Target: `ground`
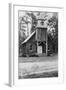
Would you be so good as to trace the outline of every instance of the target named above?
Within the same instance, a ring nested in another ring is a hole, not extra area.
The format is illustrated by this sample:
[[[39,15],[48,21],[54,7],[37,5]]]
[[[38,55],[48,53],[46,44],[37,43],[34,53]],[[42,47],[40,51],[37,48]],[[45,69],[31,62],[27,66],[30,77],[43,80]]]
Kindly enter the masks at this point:
[[[51,56],[45,57],[47,56],[43,57],[19,57],[19,69],[18,67],[19,71],[19,78],[36,78],[49,77],[57,77],[58,75],[58,57],[56,54],[55,56]]]

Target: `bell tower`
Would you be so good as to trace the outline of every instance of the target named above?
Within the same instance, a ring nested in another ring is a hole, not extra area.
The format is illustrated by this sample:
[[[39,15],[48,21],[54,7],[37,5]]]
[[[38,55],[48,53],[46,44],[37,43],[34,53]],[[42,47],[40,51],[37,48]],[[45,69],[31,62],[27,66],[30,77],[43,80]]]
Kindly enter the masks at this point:
[[[42,14],[40,14],[37,18],[37,23],[36,30],[36,34],[37,48],[37,53],[40,54],[45,53],[47,56],[48,49],[47,36],[47,22],[48,22],[44,15]]]

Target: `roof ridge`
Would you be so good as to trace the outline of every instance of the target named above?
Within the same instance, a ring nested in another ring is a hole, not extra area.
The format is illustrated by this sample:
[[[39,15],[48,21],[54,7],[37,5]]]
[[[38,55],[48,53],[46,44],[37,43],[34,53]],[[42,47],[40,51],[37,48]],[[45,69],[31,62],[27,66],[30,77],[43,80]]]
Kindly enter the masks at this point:
[[[23,44],[27,42],[35,33],[37,31],[35,31],[31,33],[30,36],[29,36],[20,44]]]

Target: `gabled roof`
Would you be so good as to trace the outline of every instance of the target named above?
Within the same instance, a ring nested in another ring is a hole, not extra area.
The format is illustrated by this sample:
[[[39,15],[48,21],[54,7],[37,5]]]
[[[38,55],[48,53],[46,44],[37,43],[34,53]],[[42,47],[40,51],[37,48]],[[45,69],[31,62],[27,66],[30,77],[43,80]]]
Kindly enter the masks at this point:
[[[34,31],[34,32],[30,34],[31,35],[27,37],[22,43],[23,44],[27,42],[35,33],[37,31]]]

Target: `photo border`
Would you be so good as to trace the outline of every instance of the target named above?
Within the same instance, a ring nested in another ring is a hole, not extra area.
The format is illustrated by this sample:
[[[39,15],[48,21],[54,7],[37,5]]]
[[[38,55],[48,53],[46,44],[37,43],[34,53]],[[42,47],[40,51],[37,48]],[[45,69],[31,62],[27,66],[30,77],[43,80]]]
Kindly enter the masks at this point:
[[[54,84],[63,83],[63,75],[64,77],[63,72],[63,67],[64,65],[62,60],[63,58],[63,47],[62,43],[63,37],[62,39],[63,35],[62,31],[63,27],[63,8],[61,7],[51,7],[37,6],[32,6],[28,5],[30,6],[21,5],[17,5],[13,4],[12,7],[12,19],[11,17],[12,21],[12,24],[11,22],[12,26],[12,32],[11,33],[12,37],[11,35],[12,41],[12,49],[11,54],[12,52],[12,58],[13,56],[12,60],[11,64],[12,64],[11,68],[13,68],[11,70],[12,74],[11,79],[12,77],[11,81],[11,83],[12,81],[11,86],[13,85],[22,86],[28,86],[26,85],[31,86],[29,85],[34,86],[39,85],[50,84]],[[58,14],[59,19],[58,17],[59,21],[59,26],[58,30],[59,36],[59,40],[58,38],[59,42],[58,41],[59,45],[59,50],[58,54],[60,61],[58,59],[58,62],[59,66],[58,64],[59,68],[58,66],[59,70],[59,74],[58,78],[51,78],[53,77],[49,78],[45,78],[33,79],[23,79],[19,80],[18,77],[18,53],[17,55],[18,51],[18,41],[17,43],[18,37],[18,22],[17,24],[18,18],[17,19],[18,15],[16,14],[18,14],[18,10],[23,10],[27,9],[25,10],[29,9],[33,10],[33,7],[36,11],[38,7],[39,9],[40,10],[48,12],[51,12],[49,11],[53,12],[52,11],[57,12],[58,12],[59,16]]]

